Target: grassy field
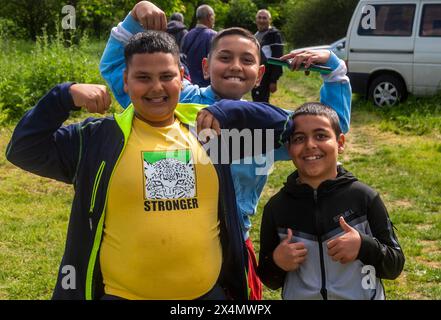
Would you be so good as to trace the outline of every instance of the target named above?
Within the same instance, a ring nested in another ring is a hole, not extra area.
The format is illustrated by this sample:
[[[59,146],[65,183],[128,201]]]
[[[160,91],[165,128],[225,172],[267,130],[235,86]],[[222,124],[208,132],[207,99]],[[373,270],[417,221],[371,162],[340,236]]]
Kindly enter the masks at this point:
[[[351,128],[345,153],[341,160],[346,167],[362,180],[379,191],[388,209],[398,237],[406,256],[405,270],[396,281],[385,281],[386,291],[388,299],[441,299],[441,110],[438,106],[440,98],[424,99],[411,98],[408,102],[393,110],[377,110],[359,98],[354,97]],[[13,129],[13,124],[0,127],[0,299],[49,299],[54,286],[59,262],[62,256],[68,219],[73,192],[72,187],[27,173],[15,167],[5,160],[4,153]],[[284,74],[279,86],[279,90],[272,98],[272,103],[292,109],[306,101],[317,100],[321,81],[314,75],[307,77],[300,73]],[[261,211],[264,203],[279,189],[293,168],[292,163],[277,163],[265,189],[258,212],[254,219],[253,239],[258,252],[258,237]],[[280,292],[266,289],[263,296],[267,299],[280,299]]]

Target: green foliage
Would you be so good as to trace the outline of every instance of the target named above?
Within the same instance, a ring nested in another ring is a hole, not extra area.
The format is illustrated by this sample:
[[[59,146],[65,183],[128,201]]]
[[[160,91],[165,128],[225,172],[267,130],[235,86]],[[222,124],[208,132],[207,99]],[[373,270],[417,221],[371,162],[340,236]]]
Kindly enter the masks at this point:
[[[21,117],[26,110],[31,107],[50,89],[56,84],[69,81],[92,83],[104,83],[99,73],[98,66],[99,58],[103,48],[95,48],[98,53],[93,55],[89,54],[91,43],[85,34],[78,43],[66,47],[66,43],[71,43],[71,39],[65,39],[62,32],[58,32],[56,37],[51,39],[44,32],[43,36],[37,38],[36,44],[29,48],[29,44],[24,46],[4,40],[0,41],[0,49],[6,49],[0,58],[0,122],[8,122]]]
[[[107,38],[110,28],[123,19],[138,1],[132,0],[69,0],[65,1],[51,0],[41,0],[37,1],[21,0],[11,0],[0,6],[0,17],[16,21],[17,26],[24,29],[26,38],[34,40],[41,35],[44,27],[48,35],[52,36],[56,34],[57,26],[61,26],[62,8],[66,5],[71,5],[75,8],[76,20],[76,28],[82,32],[87,32],[95,37],[99,38],[103,37]],[[176,0],[172,1],[164,0],[155,0],[154,3],[160,7],[169,15],[176,11],[185,11],[185,6],[183,0]]]
[[[26,38],[26,30],[18,26],[17,25],[12,19],[2,18],[0,16],[0,39],[5,39],[14,37],[16,39],[22,39]]]
[[[285,15],[286,22],[282,29],[288,42],[297,47],[330,43],[346,35],[347,28],[358,0],[317,0],[303,1],[289,0],[283,7],[283,11]]]
[[[36,39],[36,37],[41,31],[44,26],[51,35],[55,32],[55,26],[57,13],[61,14],[61,9],[62,5],[56,0],[42,0],[38,1],[20,0],[13,0],[9,1],[3,1],[2,5],[0,5],[0,17],[13,20],[17,26],[24,30],[26,38]]]
[[[82,33],[86,32],[96,38],[103,39],[108,37],[110,29],[123,19],[139,0],[67,0],[63,2],[56,0],[42,0],[38,1],[20,0],[8,0],[4,5],[0,5],[0,17],[14,22],[15,26],[22,29],[23,38],[35,40],[38,36],[42,36],[42,30],[45,29],[48,35],[52,36],[56,34],[56,30],[63,18],[62,8],[66,5],[71,5],[75,8],[76,20],[76,28]],[[254,31],[256,27],[254,22],[257,9],[268,8],[272,14],[274,25],[280,29],[285,20],[281,8],[281,0],[264,1],[260,0],[156,0],[151,1],[163,10],[168,17],[174,12],[180,12],[184,14],[186,25],[191,28],[195,26],[196,22],[195,12],[198,5],[207,4],[213,8],[216,14],[216,30],[232,26],[242,26]],[[13,32],[6,36],[16,36]],[[3,25],[0,21],[0,32]]]
[[[226,19],[225,23],[225,27],[231,27],[236,26],[244,28],[250,30],[256,30],[255,20],[255,16],[258,9],[256,5],[250,0],[231,0],[230,3],[229,13]]]

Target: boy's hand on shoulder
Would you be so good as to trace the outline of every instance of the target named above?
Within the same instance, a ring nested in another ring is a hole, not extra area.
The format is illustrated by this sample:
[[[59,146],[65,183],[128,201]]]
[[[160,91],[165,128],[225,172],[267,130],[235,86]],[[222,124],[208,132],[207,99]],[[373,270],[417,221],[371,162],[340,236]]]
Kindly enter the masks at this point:
[[[332,240],[327,243],[328,250],[328,254],[332,259],[333,261],[337,261],[343,264],[357,260],[358,255],[361,245],[361,237],[358,231],[346,223],[343,217],[340,217],[339,221],[340,225],[344,231],[344,235]]]
[[[75,107],[83,107],[87,109],[91,113],[99,113],[103,114],[109,109],[111,102],[111,98],[106,86],[102,85],[92,84],[73,84],[69,90],[73,100]]]
[[[273,259],[276,265],[285,271],[293,271],[299,268],[302,263],[306,260],[307,250],[302,242],[291,243],[292,233],[291,229],[288,228],[288,233],[286,238],[280,242],[280,243],[276,248],[273,253]]]
[[[198,137],[201,142],[207,142],[207,138],[213,138],[214,136],[213,130],[217,135],[220,135],[221,131],[220,125],[219,121],[215,118],[213,114],[206,110],[199,111],[196,119],[197,125],[197,131]]]
[[[299,70],[302,63],[306,66],[304,67],[307,68],[312,64],[326,64],[329,59],[331,54],[329,50],[323,49],[325,50],[304,50],[294,51],[288,54],[281,57],[282,60],[291,60],[290,65],[291,63],[291,70]]]
[[[165,31],[167,26],[167,21],[165,13],[158,7],[152,3],[148,1],[141,1],[134,6],[131,12],[131,14],[136,21],[140,23],[143,28],[147,30],[154,30]]]

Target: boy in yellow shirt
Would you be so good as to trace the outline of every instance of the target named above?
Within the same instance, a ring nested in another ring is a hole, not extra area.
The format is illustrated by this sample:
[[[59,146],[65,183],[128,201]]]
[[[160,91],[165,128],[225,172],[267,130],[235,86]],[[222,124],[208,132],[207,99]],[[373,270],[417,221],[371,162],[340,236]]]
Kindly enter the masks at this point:
[[[65,249],[53,298],[58,299],[104,299],[109,298],[138,299],[247,299],[245,264],[246,255],[229,167],[212,163],[186,121],[185,112],[197,110],[198,106],[181,107],[178,103],[183,72],[179,65],[179,50],[173,39],[164,32],[150,31],[133,37],[125,49],[127,68],[124,74],[124,88],[133,103],[123,113],[105,118],[90,118],[79,124],[62,126],[71,111],[84,107],[89,111],[104,113],[110,103],[109,95],[104,86],[66,83],[56,86],[31,109],[17,125],[7,150],[7,160],[30,172],[73,184],[75,191]]]

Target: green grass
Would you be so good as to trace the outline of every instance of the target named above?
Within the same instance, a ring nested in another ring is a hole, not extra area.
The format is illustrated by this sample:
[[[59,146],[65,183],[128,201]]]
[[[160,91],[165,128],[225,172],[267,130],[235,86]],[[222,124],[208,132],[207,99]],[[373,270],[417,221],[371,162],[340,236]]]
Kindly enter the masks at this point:
[[[428,99],[411,98],[404,104],[394,109],[378,110],[355,96],[353,107],[351,130],[347,138],[346,152],[341,159],[345,166],[363,181],[379,191],[387,207],[406,257],[406,262],[403,274],[396,281],[384,281],[388,299],[441,299],[441,130],[441,117],[438,105],[439,97]],[[73,192],[72,187],[27,173],[7,162],[4,153],[13,129],[13,124],[4,124],[0,129],[0,299],[49,299],[55,282],[58,266],[62,257]],[[317,101],[321,83],[319,77],[314,73],[307,77],[301,72],[286,72],[279,83],[279,91],[271,97],[273,103],[292,109],[306,101]],[[290,162],[277,163],[264,190],[257,214],[253,219],[252,237],[257,251],[262,207],[271,196],[280,189],[286,177],[295,169]],[[96,43],[83,54],[91,64],[92,72],[85,77],[94,77],[103,43]],[[280,299],[280,290],[272,291],[265,288],[264,295],[265,299]],[[17,45],[24,56],[26,50],[32,49],[31,45],[25,43]],[[0,60],[0,71],[11,67],[6,60]]]

